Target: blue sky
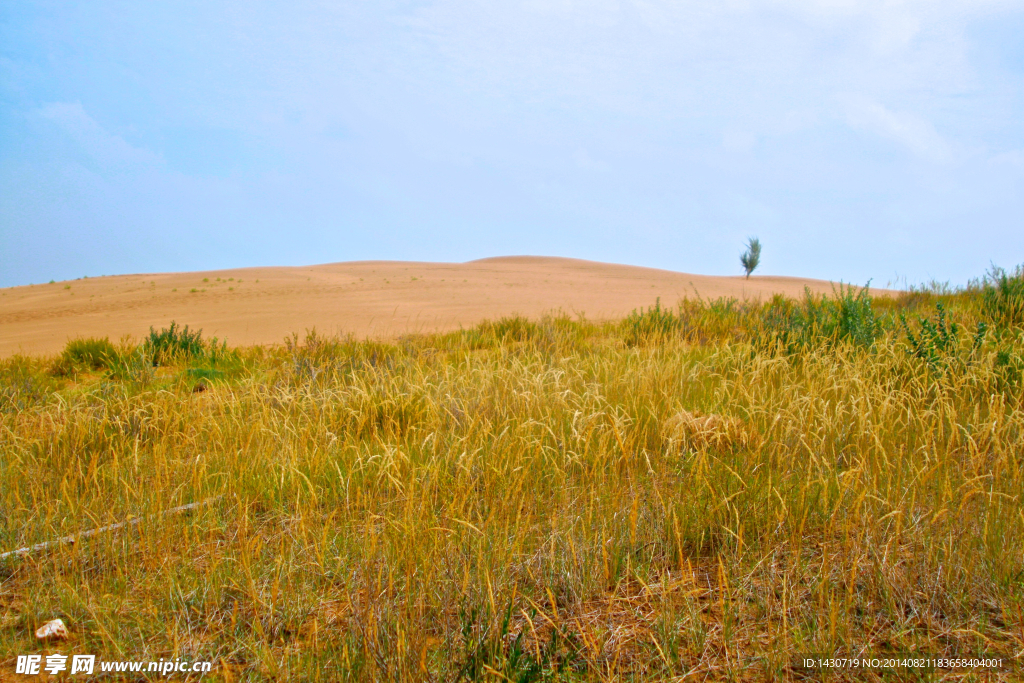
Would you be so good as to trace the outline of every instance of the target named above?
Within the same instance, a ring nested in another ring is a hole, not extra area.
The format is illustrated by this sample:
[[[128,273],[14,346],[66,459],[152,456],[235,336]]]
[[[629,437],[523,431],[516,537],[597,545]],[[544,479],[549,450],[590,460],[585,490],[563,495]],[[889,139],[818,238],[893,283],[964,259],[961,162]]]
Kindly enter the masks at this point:
[[[104,274],[379,259],[454,261],[509,254],[559,255],[713,274],[737,274],[743,241],[756,234],[764,245],[761,273],[885,283],[896,279],[964,282],[989,266],[1024,263],[1024,0],[687,0],[493,0],[287,2],[4,1],[0,6],[0,286]]]

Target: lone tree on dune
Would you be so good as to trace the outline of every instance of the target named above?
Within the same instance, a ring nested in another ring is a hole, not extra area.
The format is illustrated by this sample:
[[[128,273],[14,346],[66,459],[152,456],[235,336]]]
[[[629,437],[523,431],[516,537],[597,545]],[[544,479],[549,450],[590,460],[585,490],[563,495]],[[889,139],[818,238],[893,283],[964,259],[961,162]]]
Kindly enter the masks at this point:
[[[760,259],[761,247],[759,240],[755,237],[750,237],[747,243],[747,248],[745,252],[741,254],[740,259],[742,265],[745,271],[745,277],[749,278],[751,273],[758,267]]]

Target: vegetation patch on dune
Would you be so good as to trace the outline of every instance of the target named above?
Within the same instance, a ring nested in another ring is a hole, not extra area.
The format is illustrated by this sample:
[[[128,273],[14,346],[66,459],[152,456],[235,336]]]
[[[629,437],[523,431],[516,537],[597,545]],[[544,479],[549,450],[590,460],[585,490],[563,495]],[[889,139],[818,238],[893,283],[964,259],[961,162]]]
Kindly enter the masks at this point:
[[[272,348],[229,349],[178,327],[116,350],[116,362],[77,361],[75,374],[56,372],[54,359],[8,358],[0,371],[0,552],[135,518],[144,522],[0,563],[0,653],[89,652],[113,658],[214,660],[213,680],[768,680],[800,677],[799,654],[910,653],[955,656],[989,653],[1011,659],[1024,649],[1024,431],[1020,271],[997,273],[965,291],[918,291],[877,301],[855,288],[801,300],[694,301],[642,310],[615,324],[560,317],[508,318],[447,335],[408,336],[392,344],[307,334]],[[57,646],[37,644],[32,629],[57,616],[69,624],[71,640]],[[188,503],[213,500],[176,517],[158,514]],[[892,672],[860,671],[849,680],[883,679]]]

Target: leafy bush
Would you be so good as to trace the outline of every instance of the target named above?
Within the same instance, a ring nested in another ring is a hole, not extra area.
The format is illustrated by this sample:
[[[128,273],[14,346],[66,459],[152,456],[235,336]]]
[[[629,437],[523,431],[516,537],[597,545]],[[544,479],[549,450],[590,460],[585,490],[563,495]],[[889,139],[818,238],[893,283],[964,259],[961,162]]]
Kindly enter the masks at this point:
[[[847,340],[859,346],[871,346],[881,333],[881,322],[873,311],[871,298],[866,286],[855,293],[855,287],[849,286],[836,291],[831,298],[823,297],[815,304],[812,296],[807,292],[805,305],[811,330],[819,337],[833,341]]]
[[[154,365],[164,364],[176,358],[190,358],[203,355],[205,350],[201,337],[201,330],[190,331],[187,325],[183,328],[179,328],[173,320],[169,327],[163,329],[158,332],[151,327],[149,336],[144,345],[147,352],[151,357]]]
[[[919,331],[916,335],[911,329],[904,315],[900,314],[900,320],[910,347],[909,352],[914,356],[926,362],[934,369],[948,368],[952,361],[959,357],[961,328],[955,322],[947,323],[945,306],[940,302],[936,302],[936,317],[934,321],[924,318],[918,318]],[[972,356],[980,347],[983,342],[988,326],[983,322],[978,322],[970,352]]]

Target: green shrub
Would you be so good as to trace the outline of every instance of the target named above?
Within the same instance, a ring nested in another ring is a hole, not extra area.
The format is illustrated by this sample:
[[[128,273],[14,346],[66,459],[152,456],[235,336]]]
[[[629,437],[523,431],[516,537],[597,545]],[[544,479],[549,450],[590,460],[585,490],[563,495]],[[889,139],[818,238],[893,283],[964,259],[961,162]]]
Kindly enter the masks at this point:
[[[154,365],[164,364],[176,358],[191,358],[203,355],[205,350],[201,337],[201,330],[191,331],[187,325],[183,328],[179,328],[173,320],[169,327],[158,331],[151,327],[149,336],[144,345],[147,352],[151,357]]]
[[[831,298],[823,296],[816,302],[809,292],[806,293],[805,306],[808,325],[812,335],[825,340],[835,341],[846,340],[860,346],[871,346],[881,333],[881,322],[874,313],[871,299],[866,286],[858,291],[852,286],[840,287]]]
[[[936,317],[934,321],[919,317],[918,322],[919,331],[915,334],[902,313],[899,318],[905,333],[911,355],[923,360],[934,369],[945,369],[955,360],[959,358],[960,348],[960,326],[954,322],[947,323],[945,306],[940,302],[936,302]],[[983,322],[978,322],[970,352],[971,356],[982,346],[988,326]]]

